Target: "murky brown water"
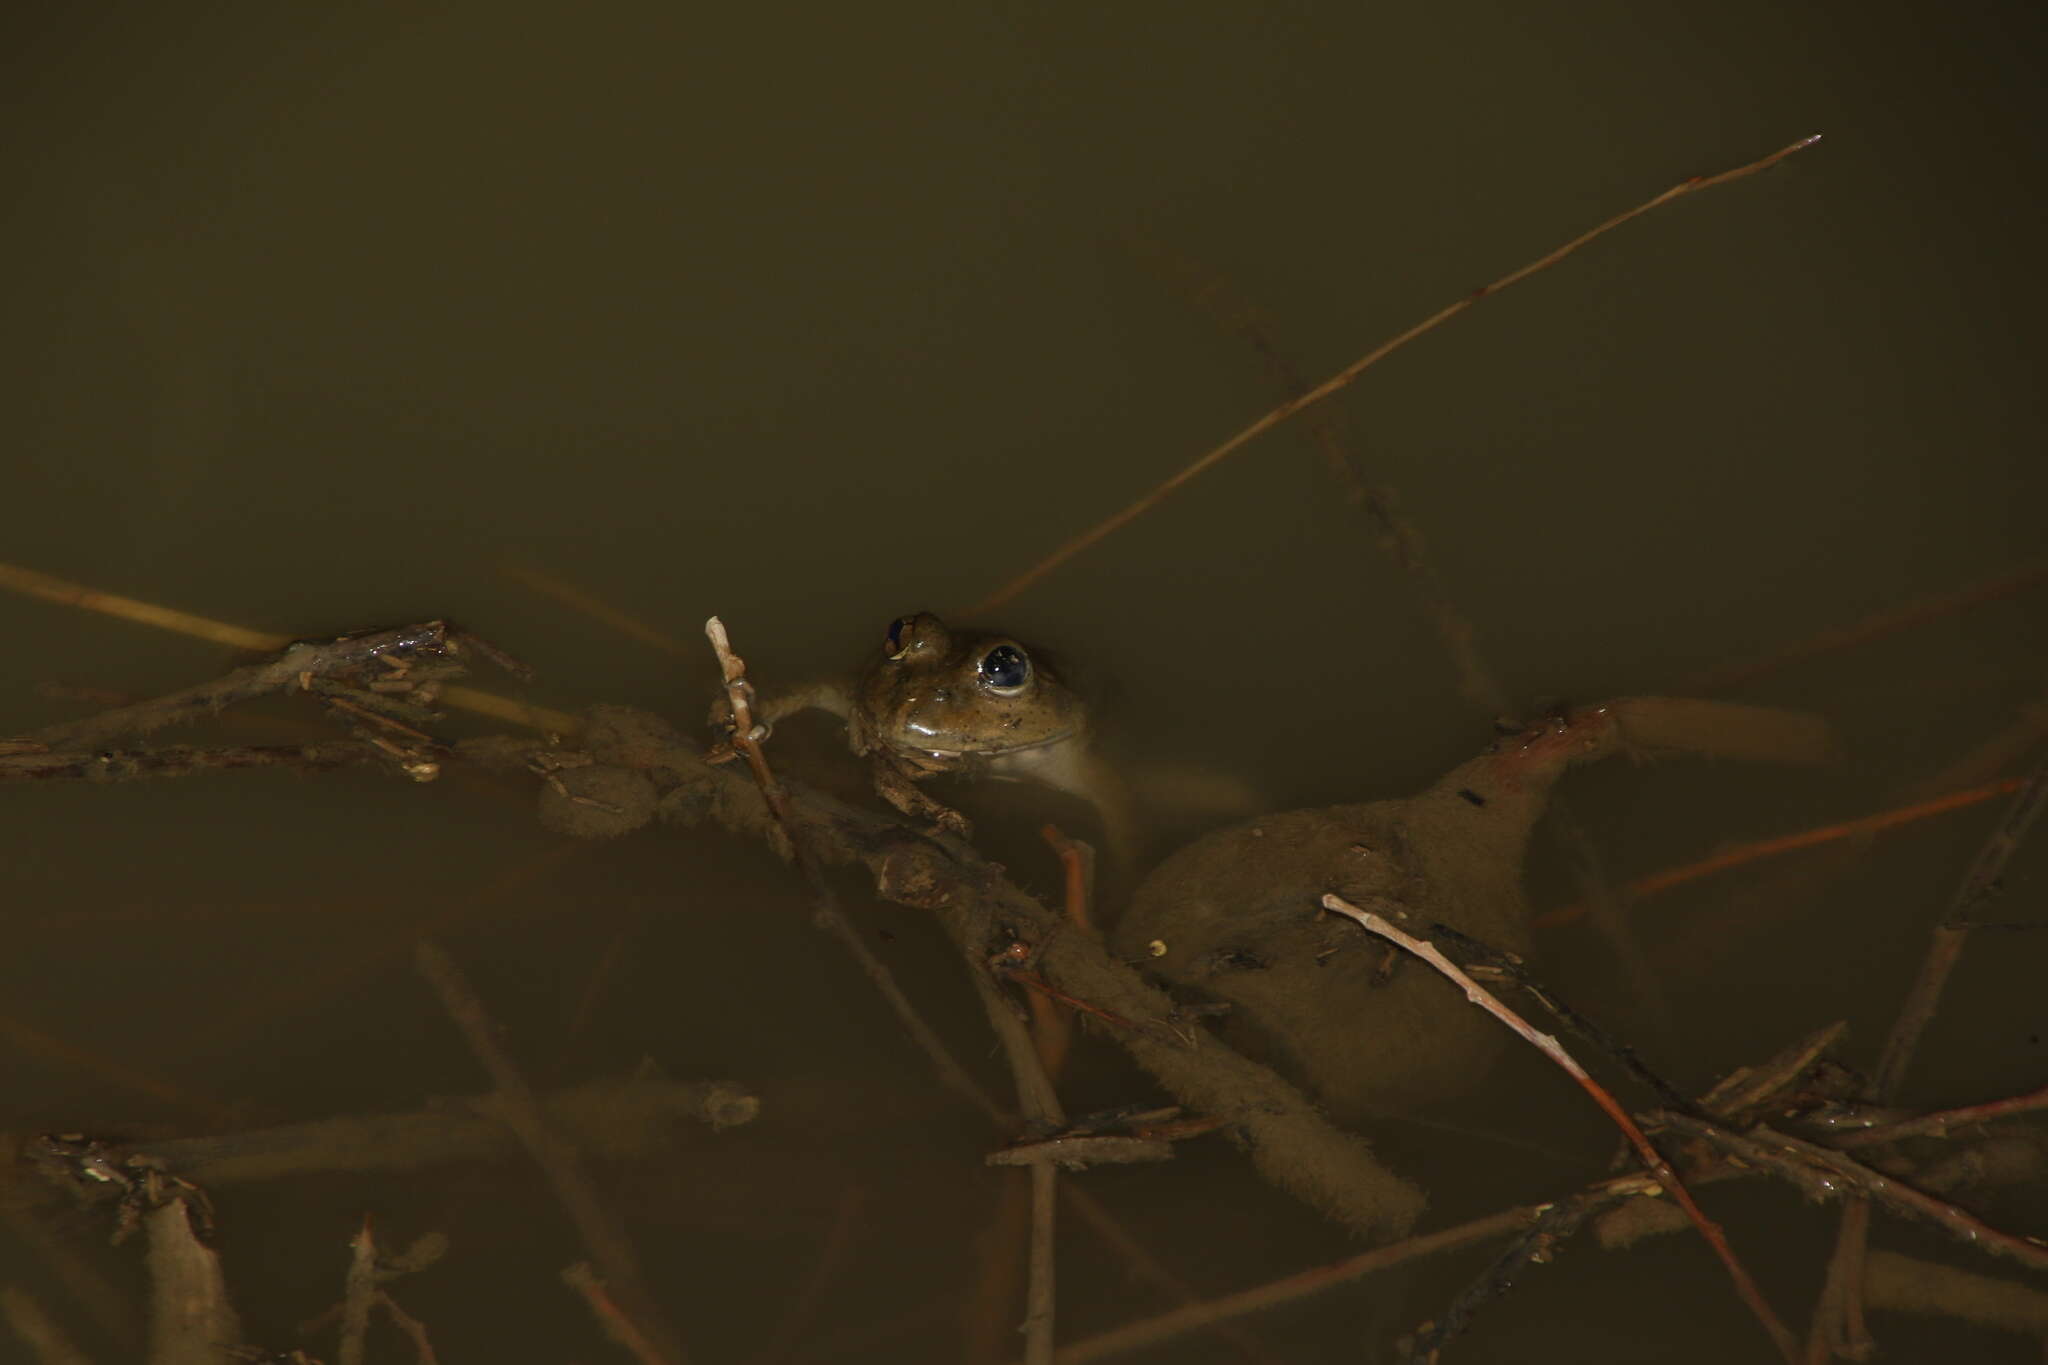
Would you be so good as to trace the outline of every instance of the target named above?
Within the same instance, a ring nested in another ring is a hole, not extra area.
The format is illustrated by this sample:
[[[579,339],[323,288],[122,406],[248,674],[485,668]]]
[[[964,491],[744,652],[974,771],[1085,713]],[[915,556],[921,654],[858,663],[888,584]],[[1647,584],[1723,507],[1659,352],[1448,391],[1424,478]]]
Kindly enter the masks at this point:
[[[1924,21],[1863,6],[1583,7],[1539,19],[1517,7],[1075,7],[996,17],[936,6],[752,15],[627,4],[585,14],[528,6],[120,8],[5,21],[8,279],[3,560],[254,627],[305,636],[450,614],[535,663],[546,703],[634,702],[694,724],[711,691],[698,625],[722,613],[765,686],[843,666],[900,610],[960,608],[1271,405],[1265,364],[1158,263],[1192,258],[1257,307],[1270,336],[1309,377],[1680,178],[1732,167],[1816,130],[1829,139],[1774,171],[1665,208],[1389,360],[1337,404],[1368,477],[1391,485],[1518,707],[1662,689],[1903,601],[1993,577],[2041,554],[2036,15]],[[434,921],[544,1086],[656,1061],[677,1077],[731,1077],[763,1095],[763,1121],[603,1175],[700,1361],[956,1360],[1003,1183],[979,1164],[991,1135],[952,1103],[762,850],[664,832],[588,849],[537,832],[526,789],[457,775],[436,785],[259,776],[6,793],[5,1126],[182,1131],[411,1107],[487,1083],[404,961],[415,928]],[[1286,805],[1405,792],[1486,742],[1423,615],[1296,430],[1275,434],[1014,602],[1003,623],[1083,662],[1127,751],[1242,775]],[[1636,1013],[1607,948],[1577,929],[1545,940],[1552,978],[1693,1088],[1833,1017],[1852,1021],[1851,1061],[1871,1062],[1939,907],[1995,816],[1978,806],[1859,851],[1707,881],[1637,912],[1671,1027]],[[2037,590],[1745,685],[1741,699],[1820,710],[1840,727],[1843,761],[1820,773],[1687,764],[1588,771],[1564,791],[1615,878],[1890,804],[2041,705],[2043,595]],[[251,1328],[276,1344],[338,1297],[354,1220],[370,1210],[391,1242],[443,1229],[450,1257],[398,1290],[447,1360],[608,1358],[552,1275],[582,1252],[523,1164],[323,1178],[218,1190],[223,1254]],[[1759,1359],[1762,1339],[1691,1238],[1621,1256],[1576,1249],[1480,1321],[1457,1360]],[[1436,1224],[1568,1190],[1603,1172],[1612,1137],[1565,1082],[1518,1058],[1449,1117],[1494,1139],[1392,1123],[1377,1143],[1432,1190]],[[1205,1143],[1170,1165],[1089,1176],[1099,1198],[1201,1292],[1222,1293],[1344,1254],[1355,1245]],[[1,595],[0,733],[76,714],[49,681],[154,694],[218,672],[218,648]],[[2007,934],[1968,956],[1910,1087],[1915,1104],[1964,1103],[2040,1084],[2039,945]],[[1469,1256],[1247,1323],[1274,1360],[1348,1359],[1436,1312],[1483,1261]],[[1714,1202],[1786,1314],[1803,1325],[1834,1220],[1760,1185]],[[912,911],[858,905],[856,915],[991,1085],[1003,1077],[957,965]],[[1063,1243],[1062,1323],[1079,1337],[1160,1307],[1091,1237]],[[681,658],[637,644],[520,587],[503,564],[545,569],[678,636]],[[1952,1344],[1979,1360],[2034,1358],[2018,1339],[1879,1316],[1892,1359]],[[42,1254],[7,1242],[0,1272],[56,1304],[100,1361],[129,1358],[64,1297]],[[1073,1109],[1149,1100],[1158,1093],[1101,1049],[1077,1063]],[[2040,844],[2011,868],[2003,916],[2039,917]],[[82,1218],[59,1237],[115,1277],[136,1273]],[[2021,1276],[1885,1222],[1877,1243]],[[2039,1196],[1980,1206],[2009,1227],[2048,1226]],[[1145,1359],[1236,1361],[1234,1348],[1185,1339]],[[1572,894],[1552,855],[1535,870],[1541,902]]]

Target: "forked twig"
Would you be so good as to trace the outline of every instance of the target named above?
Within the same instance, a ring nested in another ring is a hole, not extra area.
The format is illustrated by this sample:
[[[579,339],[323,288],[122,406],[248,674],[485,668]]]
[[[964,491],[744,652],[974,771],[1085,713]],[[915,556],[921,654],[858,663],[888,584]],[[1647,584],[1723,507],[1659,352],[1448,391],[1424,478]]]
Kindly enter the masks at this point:
[[[1160,483],[1131,504],[1057,547],[1054,551],[983,598],[967,614],[980,617],[1005,604],[1065,562],[1153,508],[1177,490],[1268,431],[1345,388],[1373,364],[1487,298],[1550,267],[1605,233],[1684,195],[1754,174],[1817,142],[1821,135],[1814,133],[1758,160],[1711,176],[1690,178],[1588,230],[1538,259],[1478,289],[1387,340],[1318,385],[1276,407]]]
[[[1740,1295],[1772,1337],[1788,1365],[1798,1365],[1799,1345],[1765,1300],[1744,1266],[1736,1259],[1720,1228],[1704,1215],[1674,1171],[1621,1106],[1553,1038],[1534,1029],[1442,955],[1434,946],[1407,934],[1385,918],[1333,894],[1325,894],[1321,903],[1325,908],[1350,917],[1370,932],[1387,939],[1427,962],[1464,991],[1468,1001],[1481,1007],[1538,1049],[1574,1078],[1624,1133],[1646,1167],[1678,1205],[1684,1209],[1723,1262]]]

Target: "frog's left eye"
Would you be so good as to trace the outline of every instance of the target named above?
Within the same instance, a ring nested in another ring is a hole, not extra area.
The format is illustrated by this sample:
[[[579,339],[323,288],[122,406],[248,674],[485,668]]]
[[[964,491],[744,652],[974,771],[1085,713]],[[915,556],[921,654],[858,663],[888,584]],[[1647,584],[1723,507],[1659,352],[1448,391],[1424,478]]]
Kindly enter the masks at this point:
[[[1023,691],[1031,681],[1032,666],[1028,655],[1018,646],[1011,644],[999,644],[982,656],[978,666],[979,679],[988,690],[1000,696],[1013,696]]]

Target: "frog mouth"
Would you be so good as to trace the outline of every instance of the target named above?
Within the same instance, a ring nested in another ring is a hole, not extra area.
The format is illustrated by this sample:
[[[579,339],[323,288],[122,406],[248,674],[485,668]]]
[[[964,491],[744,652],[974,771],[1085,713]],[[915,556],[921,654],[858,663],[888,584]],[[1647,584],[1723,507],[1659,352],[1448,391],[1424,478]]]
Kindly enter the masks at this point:
[[[974,748],[948,749],[919,745],[906,747],[909,751],[933,760],[944,761],[1023,754],[1047,749],[1072,741],[1078,732],[1068,729],[1029,743],[1005,744]]]

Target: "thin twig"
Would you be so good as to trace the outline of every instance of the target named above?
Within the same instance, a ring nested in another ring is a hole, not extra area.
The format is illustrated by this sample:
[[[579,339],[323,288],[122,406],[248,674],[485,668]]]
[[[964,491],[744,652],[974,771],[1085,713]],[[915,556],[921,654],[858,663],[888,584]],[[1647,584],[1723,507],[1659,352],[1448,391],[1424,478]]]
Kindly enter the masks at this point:
[[[528,589],[557,601],[641,643],[676,656],[684,656],[688,650],[681,640],[589,593],[538,569],[504,559],[497,566],[500,572]]]
[[[1404,1356],[1434,1365],[1444,1346],[1463,1331],[1467,1323],[1486,1304],[1505,1295],[1531,1263],[1551,1259],[1559,1245],[1573,1237],[1588,1218],[1631,1196],[1588,1190],[1545,1207],[1528,1228],[1452,1301],[1438,1321],[1417,1330]]]
[[[579,1152],[549,1122],[528,1082],[497,1042],[494,1027],[462,971],[447,954],[431,942],[423,939],[416,948],[416,966],[440,996],[441,1002],[493,1080],[503,1104],[502,1117],[545,1174],[559,1202],[569,1214],[587,1248],[623,1301],[618,1306],[636,1322],[638,1333],[654,1344],[658,1360],[676,1365],[686,1357],[678,1332],[670,1325],[640,1271],[629,1239],[605,1206]]]
[[[1518,957],[1500,951],[1446,924],[1433,922],[1429,932],[1453,946],[1467,962],[1481,966],[1511,982],[1557,1019],[1568,1031],[1609,1057],[1670,1107],[1687,1108],[1690,1102],[1649,1066],[1633,1048],[1610,1035],[1529,974]]]
[[[1625,1134],[1641,1160],[1670,1196],[1685,1210],[1722,1261],[1738,1292],[1771,1336],[1789,1365],[1798,1365],[1799,1351],[1796,1341],[1766,1301],[1744,1266],[1736,1259],[1720,1228],[1705,1216],[1675,1172],[1613,1097],[1587,1074],[1553,1038],[1534,1029],[1453,964],[1432,945],[1407,934],[1381,916],[1328,893],[1321,899],[1324,907],[1354,919],[1368,931],[1386,938],[1427,962],[1464,991],[1468,1001],[1481,1007],[1538,1049],[1575,1079]]]
[[[1318,448],[1345,501],[1363,512],[1379,549],[1401,574],[1452,660],[1461,695],[1488,719],[1510,711],[1509,694],[1481,656],[1472,619],[1458,608],[1442,578],[1424,552],[1424,540],[1420,530],[1401,515],[1393,488],[1369,482],[1356,466],[1346,442],[1338,409],[1321,405],[1302,417],[1308,440]],[[1167,269],[1216,319],[1251,345],[1264,363],[1283,400],[1294,400],[1309,390],[1310,384],[1271,336],[1255,308],[1232,291],[1226,279],[1197,262],[1169,251],[1162,243],[1146,240],[1140,244],[1149,258]]]
[[[1820,139],[1817,133],[1801,139],[1761,159],[1715,175],[1689,179],[1575,237],[1544,256],[1477,290],[1384,342],[1321,383],[1273,409],[1150,490],[1134,502],[1058,547],[1035,565],[1000,586],[972,608],[968,614],[981,617],[1001,607],[1069,559],[1145,513],[1185,485],[1261,435],[1341,390],[1378,361],[1489,297],[1552,266],[1605,233],[1682,196],[1760,172]]]

